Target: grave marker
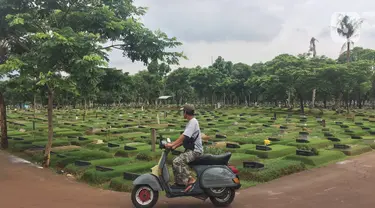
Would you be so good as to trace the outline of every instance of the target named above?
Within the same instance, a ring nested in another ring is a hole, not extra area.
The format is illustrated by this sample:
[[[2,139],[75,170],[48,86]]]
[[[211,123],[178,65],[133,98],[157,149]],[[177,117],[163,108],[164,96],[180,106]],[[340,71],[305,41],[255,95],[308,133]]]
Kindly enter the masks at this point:
[[[157,129],[153,128],[151,130],[151,140],[152,152],[155,152],[156,150],[156,130]]]
[[[304,156],[314,156],[315,155],[314,152],[313,152],[309,150],[301,150],[297,149],[296,152],[297,155]]]
[[[256,150],[267,151],[269,151],[273,149],[268,146],[264,145],[256,145]]]
[[[257,162],[248,162],[244,161],[243,164],[243,168],[259,169],[263,169],[264,168],[264,164]]]
[[[348,149],[351,147],[349,145],[343,144],[334,144],[334,148],[337,149]]]

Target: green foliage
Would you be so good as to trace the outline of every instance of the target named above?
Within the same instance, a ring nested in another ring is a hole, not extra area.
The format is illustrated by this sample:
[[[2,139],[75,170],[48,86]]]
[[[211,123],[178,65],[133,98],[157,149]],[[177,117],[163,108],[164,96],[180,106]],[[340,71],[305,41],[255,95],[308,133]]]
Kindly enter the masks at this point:
[[[139,163],[130,165],[116,166],[110,167],[114,169],[113,171],[109,171],[103,172],[95,170],[97,169],[92,169],[88,170],[84,173],[80,179],[80,180],[93,184],[101,184],[105,182],[109,181],[113,178],[117,177],[122,176],[124,172],[133,172],[142,173],[150,171],[150,167],[151,169],[155,164],[155,162],[148,162],[144,163]]]
[[[261,158],[270,158],[268,159],[281,157],[295,153],[295,150],[296,148],[288,146],[278,145],[273,145],[271,146],[272,150],[268,151],[256,150],[255,148],[253,149],[247,149],[246,148],[245,153],[249,154],[253,154],[256,155]]]
[[[224,154],[226,151],[225,150],[221,148],[209,147],[205,146],[204,149],[204,153],[206,154],[210,154],[217,155]]]
[[[371,146],[367,145],[352,145],[352,147],[350,149],[346,150],[342,150],[343,153],[348,156],[354,156],[362,154],[366,152],[372,151],[372,150]]]
[[[267,161],[266,160],[264,169],[259,170],[255,170],[248,168],[241,168],[243,167],[238,168],[240,173],[240,176],[241,180],[254,181],[263,182],[267,182],[280,177],[299,172],[305,170],[305,167],[303,163],[296,161],[290,161],[282,159],[276,159],[274,160]]]
[[[307,165],[316,166],[325,164],[331,161],[333,161],[341,159],[345,157],[345,156],[346,155],[339,151],[333,151],[321,150],[323,151],[319,151],[319,155],[315,156],[306,156],[292,155],[286,156],[286,159],[291,160],[300,161]]]
[[[124,192],[131,192],[133,188],[133,184],[132,181],[122,179],[124,178],[122,177],[117,177],[112,179],[111,179],[109,187],[113,190],[115,191]]]

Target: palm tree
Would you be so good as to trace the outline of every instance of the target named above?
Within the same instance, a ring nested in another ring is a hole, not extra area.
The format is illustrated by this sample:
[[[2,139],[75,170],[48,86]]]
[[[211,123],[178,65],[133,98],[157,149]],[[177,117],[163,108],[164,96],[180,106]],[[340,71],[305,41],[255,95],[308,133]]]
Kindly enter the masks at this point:
[[[338,18],[337,27],[335,28],[338,34],[343,37],[346,38],[346,42],[343,45],[340,52],[341,54],[346,48],[347,62],[348,64],[350,61],[350,50],[351,46],[354,46],[354,42],[351,39],[359,35],[357,33],[360,27],[363,22],[363,19],[356,19],[351,17],[347,15],[340,15]]]
[[[320,42],[318,40],[313,37],[312,37],[310,41],[310,43],[309,52],[313,52],[313,57],[317,56],[316,55],[316,47],[315,42]]]
[[[317,57],[316,56],[316,47],[315,42],[319,42],[318,40],[313,37],[312,37],[310,41],[310,43],[309,52],[313,52],[313,58]],[[315,100],[316,94],[316,90],[314,87],[312,95],[312,107],[315,107]]]
[[[354,38],[358,36],[358,34],[357,33],[360,27],[363,22],[363,19],[356,19],[346,14],[345,15],[341,14],[338,17],[337,26],[335,27],[334,28],[338,34],[339,35],[345,38],[346,40],[342,47],[340,51],[341,55],[346,49],[347,61],[348,65],[350,61],[350,52],[351,46],[354,46],[354,41],[353,43],[352,38]],[[338,110],[340,100],[342,99],[343,94],[341,93],[338,98],[335,102],[334,108]]]

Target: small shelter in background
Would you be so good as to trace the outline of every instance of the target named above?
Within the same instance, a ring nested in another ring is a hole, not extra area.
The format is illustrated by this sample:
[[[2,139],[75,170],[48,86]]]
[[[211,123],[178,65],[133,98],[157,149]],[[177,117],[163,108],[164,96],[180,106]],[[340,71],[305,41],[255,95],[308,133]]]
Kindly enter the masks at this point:
[[[158,99],[158,105],[161,104],[169,104],[169,102],[173,96],[160,96]]]
[[[163,104],[165,105],[169,104],[170,101],[173,96],[160,96],[157,100],[157,105]],[[157,115],[157,123],[160,124],[159,112]],[[163,111],[164,117],[165,119],[167,116],[167,112],[165,111]]]

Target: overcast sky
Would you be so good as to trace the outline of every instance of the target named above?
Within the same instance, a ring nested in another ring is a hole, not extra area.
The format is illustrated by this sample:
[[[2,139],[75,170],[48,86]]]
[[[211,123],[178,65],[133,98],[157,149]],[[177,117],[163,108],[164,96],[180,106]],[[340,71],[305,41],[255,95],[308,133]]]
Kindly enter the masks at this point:
[[[184,45],[178,49],[184,52],[190,60],[181,60],[180,66],[192,67],[197,65],[206,66],[211,65],[211,57],[215,58],[220,56],[235,63],[240,62],[251,64],[256,62],[267,61],[281,53],[297,54],[307,52],[311,37],[318,39],[317,48],[317,54],[337,58],[343,44],[342,40],[331,34],[332,16],[339,12],[351,12],[358,17],[365,19],[355,45],[370,48],[375,48],[375,1],[365,0],[266,0],[259,1],[242,0],[135,0],[136,5],[149,7],[148,13],[141,19],[147,27],[153,30],[160,29],[169,35],[177,37]],[[133,63],[122,55],[120,51],[113,51],[110,56],[110,66],[118,68],[133,74],[146,68],[141,63]]]

